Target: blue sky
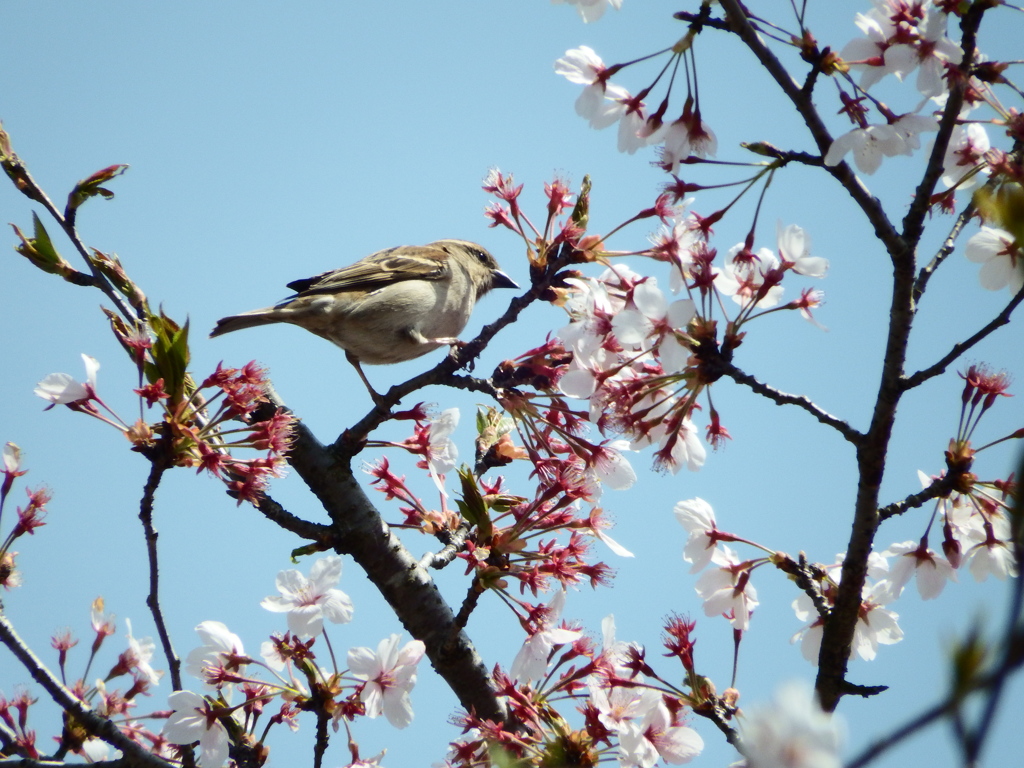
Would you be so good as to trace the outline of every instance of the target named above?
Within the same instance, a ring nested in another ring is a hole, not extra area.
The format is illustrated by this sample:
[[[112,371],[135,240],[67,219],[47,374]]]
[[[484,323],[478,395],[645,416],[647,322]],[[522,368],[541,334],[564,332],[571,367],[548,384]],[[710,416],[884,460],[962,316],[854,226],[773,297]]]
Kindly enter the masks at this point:
[[[455,237],[482,242],[521,285],[528,281],[522,244],[487,225],[480,180],[495,165],[525,183],[524,205],[541,219],[543,183],[557,173],[576,188],[585,173],[593,176],[592,227],[605,231],[652,202],[665,175],[650,166],[654,151],[617,154],[614,131],[593,132],[572,110],[578,89],[553,73],[552,62],[570,48],[590,44],[608,63],[628,60],[674,43],[685,29],[670,17],[677,5],[631,0],[597,24],[583,26],[572,9],[540,2],[402,2],[385,3],[9,3],[5,9],[0,119],[37,180],[58,200],[81,178],[114,162],[132,165],[113,185],[115,200],[89,202],[78,219],[87,244],[117,254],[154,303],[190,325],[196,375],[255,359],[268,366],[278,392],[322,440],[331,440],[371,407],[340,351],[292,327],[270,327],[206,340],[216,318],[277,301],[288,281],[344,265],[383,247]],[[114,431],[63,408],[46,413],[31,388],[53,370],[82,376],[80,353],[98,357],[103,399],[132,414],[134,378],[98,309],[99,295],[44,276],[11,251],[0,265],[0,317],[4,362],[0,369],[0,439],[22,446],[30,485],[46,484],[55,492],[48,525],[20,544],[25,586],[4,596],[5,613],[45,658],[51,633],[68,625],[88,644],[88,605],[98,594],[142,636],[155,634],[145,604],[145,564],[136,509],[147,466]],[[734,440],[698,473],[650,475],[650,455],[633,455],[642,483],[604,499],[617,524],[613,535],[638,556],[631,561],[605,556],[619,573],[612,590],[571,592],[565,614],[598,634],[602,616],[615,612],[621,638],[644,642],[655,656],[662,618],[675,611],[698,617],[697,667],[725,687],[731,663],[731,631],[724,621],[704,618],[681,552],[686,537],[671,515],[674,502],[699,495],[715,506],[720,525],[782,550],[828,563],[844,547],[854,488],[852,449],[806,416],[723,382],[714,397]],[[739,365],[782,390],[800,392],[859,427],[865,427],[878,377],[888,301],[887,260],[844,193],[804,168],[778,175],[762,210],[756,245],[774,247],[775,221],[802,225],[831,265],[819,330],[788,312],[755,324],[736,358]],[[236,507],[216,483],[183,470],[168,477],[157,498],[169,622],[182,655],[196,643],[192,628],[206,618],[224,621],[254,652],[265,635],[284,626],[259,606],[295,543],[247,507]],[[851,668],[851,680],[892,687],[875,702],[844,701],[851,750],[935,701],[944,689],[943,659],[952,642],[974,621],[995,630],[1006,595],[1002,583],[975,585],[966,573],[934,603],[906,598],[895,606],[908,639]],[[727,37],[707,32],[697,44],[703,115],[719,136],[719,159],[747,159],[738,143],[759,140],[804,150],[811,142],[748,54]],[[956,425],[961,381],[952,375],[921,387],[901,408],[883,498],[892,501],[918,489],[917,469],[936,474]],[[739,686],[746,706],[767,699],[780,681],[814,674],[788,639],[800,626],[789,607],[794,590],[780,575],[760,570],[757,583],[762,602],[741,654]],[[957,253],[933,281],[921,309],[909,364],[925,366],[996,314],[1009,297],[980,289],[975,267]],[[425,665],[413,698],[417,719],[406,733],[364,720],[355,729],[366,756],[388,747],[387,766],[422,765],[443,757],[455,700]],[[349,560],[341,584],[356,604],[356,620],[331,634],[336,646],[370,645],[400,627]],[[509,665],[523,637],[516,621],[493,599],[468,627],[488,664]],[[538,306],[487,351],[478,371],[536,345],[565,321],[561,311]],[[921,159],[900,157],[865,182],[900,219]],[[852,17],[865,3],[812,3],[810,25],[821,41],[839,48],[857,32]],[[966,359],[1008,369],[1024,383],[1019,324],[989,338]],[[882,764],[952,765],[948,735],[941,727],[895,751]],[[993,58],[1019,56],[1020,16],[1007,13],[980,38]],[[296,477],[275,482],[272,494],[295,514],[319,520],[323,513]],[[1016,681],[987,760],[1006,763],[1018,750],[1010,717],[1024,692]],[[983,441],[1022,425],[1024,397],[1003,399],[982,424]],[[272,764],[285,767],[309,761],[310,726],[273,742]],[[471,455],[474,398],[433,388],[422,395],[440,407],[462,406],[461,449]],[[0,184],[0,220],[30,227],[32,204]],[[715,229],[720,250],[740,241],[749,227],[753,201]],[[436,355],[419,361],[367,371],[381,389],[434,364]],[[708,746],[700,764],[725,765],[735,754],[704,722],[696,723]],[[920,537],[927,511],[892,522],[879,544]],[[501,311],[508,296],[494,295],[480,302],[465,337]],[[982,460],[981,476],[1006,476],[1015,456],[1003,449]],[[631,226],[610,244],[625,251],[644,246],[649,228]],[[460,600],[464,584],[458,566],[437,576],[450,600]],[[28,678],[7,661],[0,665],[0,692]],[[693,205],[705,215],[729,198],[709,191]],[[637,90],[655,70],[623,73],[622,84]],[[835,134],[847,130],[830,106],[821,105]],[[342,741],[332,746],[329,765],[347,763]],[[928,242],[936,248],[949,225],[938,219]],[[905,105],[912,95],[882,89],[883,97]],[[788,23],[786,2],[764,9]],[[415,555],[432,542],[405,537]]]

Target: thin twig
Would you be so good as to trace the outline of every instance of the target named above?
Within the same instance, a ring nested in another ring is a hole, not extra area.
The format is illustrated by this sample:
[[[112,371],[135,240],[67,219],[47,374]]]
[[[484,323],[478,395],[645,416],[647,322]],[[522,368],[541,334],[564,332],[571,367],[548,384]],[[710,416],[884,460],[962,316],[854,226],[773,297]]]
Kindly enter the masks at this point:
[[[975,208],[972,200],[958,216],[949,234],[936,254],[928,264],[920,270],[915,283],[913,298],[916,306],[925,291],[928,281],[937,269],[954,250],[956,241],[969,220],[974,214]]]
[[[468,523],[463,522],[454,532],[450,533],[445,547],[436,553],[425,553],[419,562],[421,567],[428,568],[441,569],[450,564],[465,546],[465,542],[470,530]]]
[[[878,511],[878,518],[881,522],[915,508],[919,508],[932,499],[947,497],[953,489],[954,483],[960,479],[955,475],[946,475],[930,483],[928,487],[917,493],[911,495],[900,501],[881,507]]]
[[[857,445],[863,440],[864,435],[841,419],[825,411],[813,403],[808,397],[801,395],[795,395],[783,392],[761,382],[751,375],[744,372],[731,363],[722,360],[720,369],[724,374],[738,383],[742,384],[779,405],[794,405],[806,411],[821,423],[833,428],[852,444]]]
[[[943,373],[947,367],[963,354],[998,329],[1010,322],[1010,317],[1015,309],[1024,299],[1024,288],[1014,296],[1003,310],[992,320],[970,337],[954,345],[948,353],[935,363],[903,379],[901,385],[904,391],[914,388],[928,380]]]
[[[157,544],[159,535],[153,524],[154,497],[163,475],[170,466],[168,451],[170,447],[170,433],[164,433],[151,460],[151,469],[145,485],[141,501],[139,518],[143,526],[148,557],[149,579],[149,591],[146,601],[154,620],[168,667],[173,690],[181,690],[180,661],[176,654],[163,617],[159,596],[159,564]]]

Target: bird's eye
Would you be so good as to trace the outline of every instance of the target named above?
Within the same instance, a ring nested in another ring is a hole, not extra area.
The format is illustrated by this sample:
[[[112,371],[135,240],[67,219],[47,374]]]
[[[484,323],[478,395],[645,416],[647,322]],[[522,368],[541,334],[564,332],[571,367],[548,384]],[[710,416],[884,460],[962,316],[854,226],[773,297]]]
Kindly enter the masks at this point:
[[[474,250],[473,253],[480,263],[486,266],[489,266],[489,261],[487,253],[481,250]]]

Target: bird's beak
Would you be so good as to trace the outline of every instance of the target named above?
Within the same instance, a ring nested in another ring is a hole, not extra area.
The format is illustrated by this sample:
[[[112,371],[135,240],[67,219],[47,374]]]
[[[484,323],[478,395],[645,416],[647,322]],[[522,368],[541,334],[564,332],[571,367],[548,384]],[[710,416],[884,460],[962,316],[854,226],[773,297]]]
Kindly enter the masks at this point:
[[[514,282],[511,278],[504,273],[498,270],[492,271],[492,288],[507,288],[518,289],[518,284]]]

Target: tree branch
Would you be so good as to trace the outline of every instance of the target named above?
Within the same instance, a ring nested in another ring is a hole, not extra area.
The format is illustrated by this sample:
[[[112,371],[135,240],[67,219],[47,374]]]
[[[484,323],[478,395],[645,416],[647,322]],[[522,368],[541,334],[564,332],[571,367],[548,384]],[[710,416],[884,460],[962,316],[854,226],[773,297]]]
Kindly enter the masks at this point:
[[[902,500],[885,506],[878,510],[879,523],[901,514],[911,509],[921,507],[930,500],[947,496],[953,489],[953,484],[961,478],[950,474],[942,477],[931,483],[928,487],[917,493],[909,496]]]
[[[821,423],[831,427],[837,431],[848,441],[856,446],[863,440],[864,435],[844,421],[830,414],[817,406],[806,396],[785,393],[761,382],[751,375],[744,372],[731,363],[722,360],[720,370],[727,376],[736,382],[745,385],[755,392],[780,405],[794,405],[806,411]]]
[[[149,581],[149,592],[146,599],[146,603],[153,617],[168,666],[171,682],[174,690],[181,690],[180,661],[176,654],[163,617],[159,596],[159,565],[157,545],[158,533],[153,524],[153,511],[155,494],[164,473],[171,465],[169,453],[171,446],[171,437],[169,432],[165,432],[151,456],[151,469],[145,485],[140,505],[139,517],[143,527],[148,559]]]
[[[119,730],[113,722],[89,709],[56,678],[23,642],[6,616],[0,614],[0,640],[22,664],[37,683],[46,691],[56,704],[82,724],[90,734],[94,735],[121,751],[125,756],[120,765],[136,768],[175,768],[172,764],[154,756]]]
[[[903,379],[902,386],[904,390],[909,390],[940,374],[961,355],[1001,327],[1009,323],[1011,315],[1015,309],[1024,299],[1024,288],[1014,296],[1003,310],[995,318],[974,334],[965,340],[954,345],[950,352],[932,365],[913,374]]]
[[[426,653],[434,668],[454,692],[465,709],[483,718],[501,721],[506,719],[505,709],[494,693],[487,670],[468,637],[458,628],[451,610],[440,594],[430,575],[413,557],[382,519],[355,478],[348,460],[338,458],[335,453],[318,442],[302,421],[296,424],[294,441],[288,461],[322,504],[332,520],[330,544],[337,552],[351,555],[391,606],[407,631],[425,644]],[[271,393],[273,405],[284,407],[277,396]]]

